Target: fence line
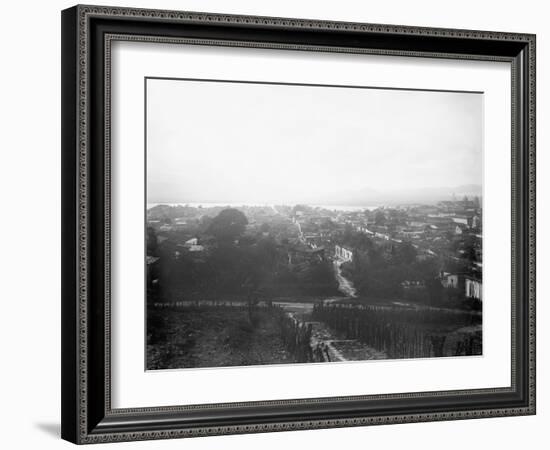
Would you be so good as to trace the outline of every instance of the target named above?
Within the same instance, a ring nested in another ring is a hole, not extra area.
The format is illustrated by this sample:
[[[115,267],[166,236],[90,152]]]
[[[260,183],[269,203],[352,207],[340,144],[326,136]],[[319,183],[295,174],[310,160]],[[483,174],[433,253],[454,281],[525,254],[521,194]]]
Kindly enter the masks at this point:
[[[464,327],[475,324],[477,318],[466,313],[461,315],[454,312],[410,309],[387,309],[363,307],[359,308],[336,305],[324,305],[320,304],[313,307],[313,318],[326,323],[330,327],[344,334],[347,339],[356,339],[377,350],[385,352],[389,358],[417,358],[481,354],[481,332],[456,333],[441,331],[445,327],[454,326],[458,323],[463,323]]]

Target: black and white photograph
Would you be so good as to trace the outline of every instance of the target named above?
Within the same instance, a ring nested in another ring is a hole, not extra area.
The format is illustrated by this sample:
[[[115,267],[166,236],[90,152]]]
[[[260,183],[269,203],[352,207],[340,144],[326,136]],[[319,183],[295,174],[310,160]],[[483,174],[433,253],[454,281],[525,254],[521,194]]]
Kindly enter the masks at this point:
[[[537,361],[536,342],[547,329],[537,326],[537,282],[537,249],[546,236],[536,239],[537,215],[536,110],[541,90],[536,77],[544,20],[527,5],[512,8],[477,5],[445,14],[433,3],[349,8],[331,4],[332,13],[319,4],[230,7],[210,3],[204,9],[190,4],[166,5],[74,5],[61,11],[61,32],[47,19],[41,37],[56,35],[61,71],[44,71],[45,76],[61,75],[60,89],[44,90],[61,111],[36,122],[38,135],[61,139],[61,167],[26,164],[52,181],[60,173],[60,216],[49,221],[44,214],[12,214],[7,260],[17,271],[8,278],[8,304],[28,305],[20,288],[29,284],[28,270],[21,270],[37,250],[21,251],[20,228],[60,227],[60,252],[48,251],[49,259],[59,256],[61,275],[37,270],[35,284],[60,289],[61,309],[37,296],[39,325],[31,320],[31,329],[47,328],[55,342],[39,339],[38,362],[15,340],[8,360],[36,379],[36,367],[47,368],[38,384],[42,401],[57,390],[61,395],[61,438],[75,444],[108,443],[207,437],[228,445],[274,448],[313,446],[329,448],[354,441],[392,447],[424,448],[427,436],[461,450],[472,443],[518,449],[538,439],[542,430],[536,379],[544,359]],[[8,191],[20,208],[52,210],[51,194],[8,165],[13,176],[24,181]],[[38,443],[59,416],[59,401],[48,415],[39,404],[32,405]],[[36,336],[20,331],[29,314],[10,314],[9,337]],[[15,98],[27,121],[12,130],[16,143],[29,134],[28,105]],[[17,421],[13,439],[30,436],[27,421]],[[36,73],[26,65],[16,76]],[[14,393],[15,410],[25,403]],[[57,345],[61,358],[48,351]],[[44,162],[60,161],[48,154]]]
[[[444,91],[378,87],[292,84],[250,81],[149,78],[145,79],[146,212],[146,370],[357,361],[412,358],[470,357],[482,355],[483,253],[483,92]]]

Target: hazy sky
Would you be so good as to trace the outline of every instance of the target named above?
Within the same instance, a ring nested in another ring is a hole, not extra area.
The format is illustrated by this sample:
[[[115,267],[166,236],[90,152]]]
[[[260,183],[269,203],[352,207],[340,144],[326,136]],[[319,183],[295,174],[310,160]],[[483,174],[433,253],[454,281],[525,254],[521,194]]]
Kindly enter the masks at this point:
[[[404,192],[417,189],[458,186],[471,184],[482,185],[483,94],[302,86],[150,79],[147,84],[147,202],[172,202],[323,203],[327,201],[345,202],[346,198],[365,192]]]

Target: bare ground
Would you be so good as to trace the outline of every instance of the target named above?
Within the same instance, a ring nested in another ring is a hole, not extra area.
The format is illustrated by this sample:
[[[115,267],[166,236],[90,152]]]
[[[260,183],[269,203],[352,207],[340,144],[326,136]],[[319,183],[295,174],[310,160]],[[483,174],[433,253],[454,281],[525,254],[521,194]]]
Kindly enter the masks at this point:
[[[179,308],[157,309],[151,308],[148,312],[147,370],[164,369],[235,366],[289,363],[295,362],[292,357],[284,348],[278,323],[278,318],[266,310],[258,310],[254,312],[252,324],[249,320],[247,308]]]

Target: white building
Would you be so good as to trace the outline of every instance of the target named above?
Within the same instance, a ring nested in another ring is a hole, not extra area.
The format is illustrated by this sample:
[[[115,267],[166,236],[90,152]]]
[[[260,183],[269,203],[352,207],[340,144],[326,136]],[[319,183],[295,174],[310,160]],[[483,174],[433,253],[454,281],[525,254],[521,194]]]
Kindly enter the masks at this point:
[[[459,224],[465,225],[467,227],[469,226],[469,222],[468,217],[460,216],[454,216],[456,217],[452,217],[453,222]]]
[[[448,288],[458,288],[459,280],[459,275],[450,273],[443,272],[440,277],[443,287]]]
[[[353,251],[343,246],[336,245],[335,248],[335,256],[336,258],[345,262],[351,262],[353,259]]]
[[[463,290],[467,298],[473,298],[482,301],[482,282],[478,279],[466,274],[441,272],[440,279],[443,287]]]
[[[473,298],[480,300],[482,300],[482,283],[478,280],[473,278],[467,277],[465,279],[465,285],[466,297]]]

